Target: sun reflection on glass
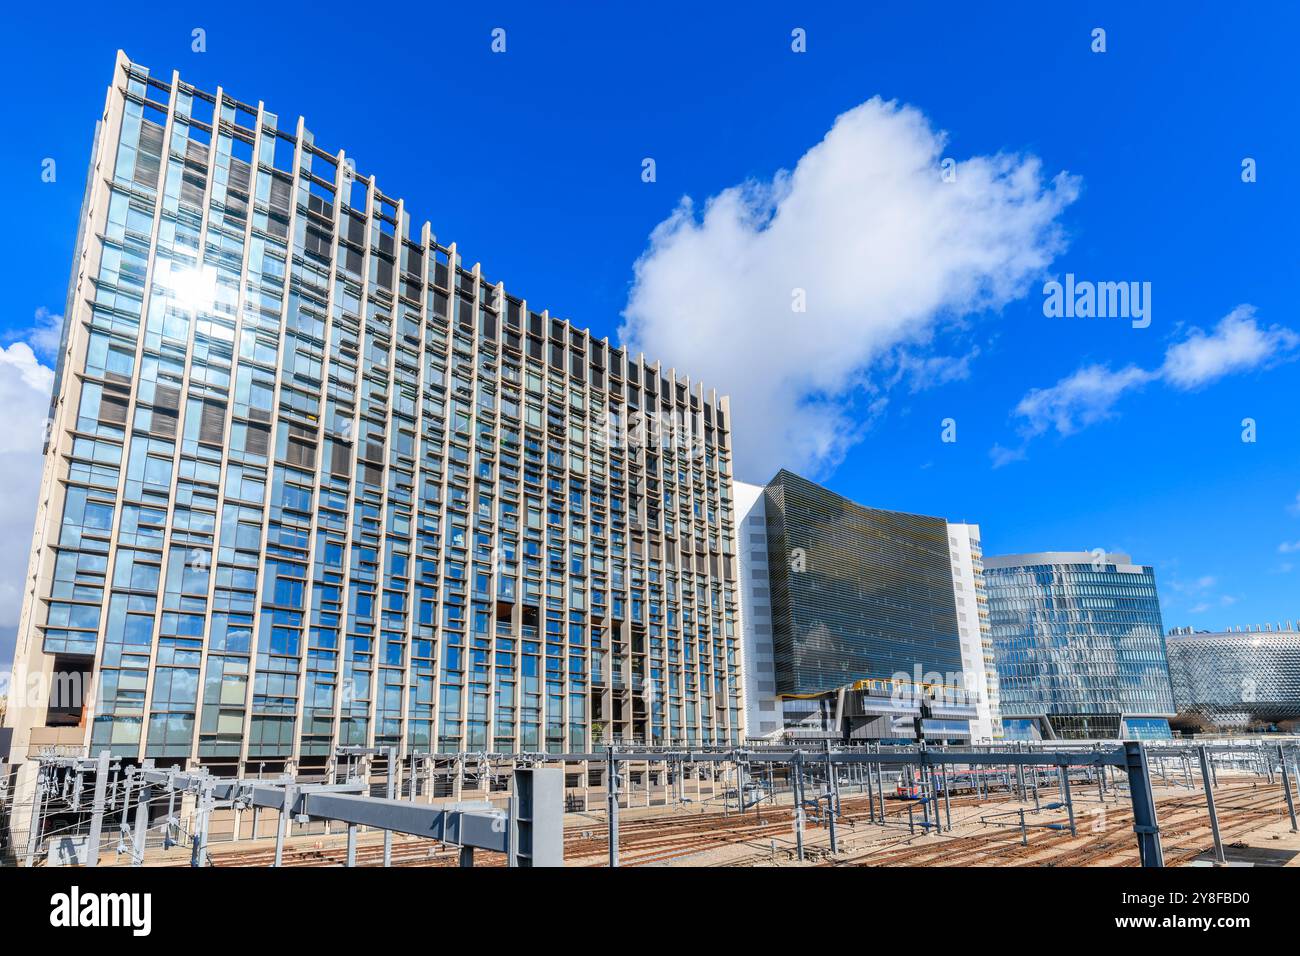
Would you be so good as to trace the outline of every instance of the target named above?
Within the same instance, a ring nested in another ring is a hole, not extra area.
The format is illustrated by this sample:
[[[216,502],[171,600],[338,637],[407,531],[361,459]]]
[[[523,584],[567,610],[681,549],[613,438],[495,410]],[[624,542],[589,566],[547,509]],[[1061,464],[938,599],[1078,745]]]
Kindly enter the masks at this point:
[[[213,309],[216,301],[216,271],[209,267],[196,267],[168,264],[166,269],[160,261],[157,282],[169,291],[173,306],[187,312],[194,312]]]

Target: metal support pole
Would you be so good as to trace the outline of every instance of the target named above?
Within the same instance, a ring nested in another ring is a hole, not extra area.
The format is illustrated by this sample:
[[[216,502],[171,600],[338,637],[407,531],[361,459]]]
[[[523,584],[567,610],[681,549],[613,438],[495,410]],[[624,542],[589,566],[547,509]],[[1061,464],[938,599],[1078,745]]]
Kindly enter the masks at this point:
[[[839,815],[841,811],[838,774],[834,765],[831,750],[831,744],[829,740],[827,742],[827,767],[832,803],[831,811],[833,816]]]
[[[929,789],[934,832],[942,832],[943,828],[940,806],[940,772],[938,766],[931,765],[928,769]]]
[[[949,783],[946,768],[941,769],[941,777],[945,812],[946,828],[949,833],[952,829],[951,822],[951,814],[949,790]]]
[[[619,864],[618,810],[617,779],[617,764],[612,743],[607,749],[607,805],[608,827],[608,844],[609,866],[615,869]]]
[[[1286,753],[1282,745],[1278,745],[1277,750],[1280,763],[1281,781],[1285,796],[1291,827],[1291,832],[1297,832],[1297,818],[1294,800],[1291,791],[1290,774],[1288,769]]]
[[[87,839],[87,853],[86,866],[95,867],[98,863],[108,781],[110,755],[108,750],[100,751],[97,761],[95,786],[89,835]]]
[[[1072,836],[1077,836],[1077,830],[1074,810],[1072,801],[1071,786],[1069,778],[1069,771],[1067,765],[1063,765],[1059,768],[1061,785],[1064,801],[1068,813],[1070,830]]]
[[[284,795],[284,801],[280,809],[277,830],[273,867],[280,867],[282,863],[283,848],[287,832],[294,795],[292,784],[285,786]]]
[[[358,827],[350,824],[347,828],[346,859],[345,867],[356,867],[356,856]]]
[[[1130,796],[1134,817],[1134,830],[1137,835],[1141,865],[1145,867],[1164,867],[1164,862],[1150,773],[1146,752],[1141,743],[1136,741],[1125,741],[1124,746]]]
[[[176,791],[169,786],[168,793],[168,806],[165,827],[164,849],[168,849],[176,844],[173,836],[173,829],[175,817],[175,805]],[[238,839],[238,827],[236,827],[235,838]]]
[[[930,808],[931,796],[928,784],[928,767],[922,763],[919,769],[919,787],[923,817],[922,824],[924,833],[928,834],[930,830]]]
[[[471,846],[461,846],[459,856],[459,866],[463,868],[472,868],[474,864],[474,848]]]
[[[205,780],[200,784],[198,793],[196,797],[196,810],[191,837],[191,867],[198,867],[202,866],[208,795],[209,782]]]
[[[136,807],[135,830],[133,842],[132,865],[137,867],[143,864],[148,827],[149,805],[152,798],[152,788],[146,784],[140,788]]]
[[[1213,837],[1216,864],[1226,864],[1226,859],[1222,842],[1214,799],[1212,781],[1209,766],[1209,761],[1206,747],[1202,744],[1198,749],[1198,753],[1202,780]]]
[[[803,861],[805,857],[804,844],[804,810],[802,780],[801,753],[796,749],[793,759],[793,765],[794,779],[793,784],[795,807],[794,819],[797,855],[798,861]]]
[[[132,785],[134,780],[134,770],[125,770],[124,775],[124,794],[119,823],[119,831],[123,834],[129,832],[129,825],[128,821],[131,808]],[[119,851],[122,846],[119,841]]]
[[[389,747],[388,754],[386,797],[391,800],[395,798],[396,776],[398,771],[397,762],[397,747]],[[393,832],[386,829],[384,833],[383,844],[383,866],[391,868]]]
[[[876,819],[873,773],[871,764],[867,764],[865,768],[867,772],[867,792],[869,803],[869,819],[874,823]]]
[[[828,808],[830,850],[832,854],[838,853],[838,848],[836,824],[836,818],[837,814],[834,805],[834,798],[832,793],[828,792],[827,796]]]
[[[31,868],[34,864],[34,860],[42,828],[42,818],[46,789],[45,771],[40,769],[39,773],[30,823],[25,866]]]
[[[886,811],[883,793],[883,765],[876,765],[875,769],[876,773],[876,782],[878,798],[877,803],[880,815],[880,824],[886,825]]]
[[[1025,820],[1025,812],[1024,808],[1019,808],[1018,812],[1022,839],[1022,846],[1028,846],[1027,831]]]

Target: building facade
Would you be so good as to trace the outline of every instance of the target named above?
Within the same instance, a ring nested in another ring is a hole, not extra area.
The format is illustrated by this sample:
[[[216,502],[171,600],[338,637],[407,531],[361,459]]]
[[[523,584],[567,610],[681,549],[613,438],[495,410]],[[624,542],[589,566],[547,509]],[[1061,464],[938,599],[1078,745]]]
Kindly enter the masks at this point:
[[[534,308],[412,222],[404,201],[387,196],[342,153],[320,149],[301,119],[286,126],[263,107],[154,77],[120,53],[95,139],[70,289],[15,669],[38,690],[11,710],[15,760],[59,743],[129,758],[292,769],[325,764],[338,746],[397,747],[403,752],[586,752],[607,740],[716,745],[741,739],[742,719],[728,399]],[[79,675],[90,689],[80,703],[47,696],[61,675]]]
[[[957,618],[967,692],[977,709],[977,715],[971,726],[972,740],[989,741],[1002,738],[999,686],[991,633],[986,586],[984,581],[983,558],[979,525],[948,522],[948,528]]]
[[[751,739],[770,739],[779,737],[784,730],[783,701],[777,696],[766,515],[764,486],[734,482],[739,573],[738,590],[740,597],[746,735]]]
[[[1132,739],[1169,737],[1168,719],[1175,714],[1153,568],[1134,564],[1128,555],[1098,552],[1050,552],[985,558],[984,568],[1004,730],[1008,738]]]
[[[1180,721],[1196,724],[1207,730],[1240,730],[1263,729],[1300,721],[1300,632],[1289,621],[1284,629],[1282,625],[1210,632],[1181,628],[1172,630],[1166,640],[1175,707]]]
[[[918,739],[969,741],[978,707],[965,688],[983,684],[983,674],[967,679],[957,614],[953,545],[944,519],[866,508],[783,469],[764,487],[736,483],[747,689],[751,734],[903,741]]]

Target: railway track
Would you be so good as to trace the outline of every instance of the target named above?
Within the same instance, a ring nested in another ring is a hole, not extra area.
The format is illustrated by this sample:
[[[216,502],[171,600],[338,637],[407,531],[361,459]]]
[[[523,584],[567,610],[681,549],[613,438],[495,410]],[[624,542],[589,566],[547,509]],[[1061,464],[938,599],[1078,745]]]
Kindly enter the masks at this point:
[[[1138,865],[1138,854],[1132,838],[1133,813],[1127,807],[1107,808],[1105,823],[1098,829],[1092,829],[1084,819],[1077,837],[1044,836],[1045,831],[1037,831],[1027,847],[1020,844],[1020,832],[1015,828],[1000,829],[997,833],[965,835],[912,846],[881,850],[875,847],[845,859],[830,861],[831,866],[908,866],[1004,864],[1009,861],[1045,866]],[[1163,843],[1169,848],[1165,855],[1166,865],[1181,865],[1210,849],[1210,831],[1203,798],[1175,796],[1157,801]],[[1283,799],[1278,788],[1237,787],[1221,789],[1217,795],[1221,830],[1224,840],[1237,839],[1278,819]],[[1183,848],[1176,843],[1182,840],[1192,840],[1197,845]]]
[[[827,866],[930,866],[1039,865],[1043,866],[1136,865],[1139,857],[1132,837],[1132,810],[1122,801],[1105,805],[1105,818],[1096,825],[1086,811],[1095,804],[1077,802],[1079,836],[1038,829],[1031,831],[1029,846],[1022,846],[1019,828],[986,826],[980,832],[927,838],[907,833],[886,833],[838,858],[827,858],[820,836],[826,825],[809,821],[806,825],[808,855]],[[623,867],[663,864],[730,847],[746,847],[751,851],[723,864],[729,866],[763,865],[774,857],[773,840],[782,841],[774,853],[787,856],[793,852],[793,807],[768,804],[758,814],[715,811],[679,813],[619,821],[619,857]],[[1204,800],[1198,793],[1165,796],[1157,800],[1166,865],[1182,865],[1212,847]],[[1279,818],[1284,800],[1279,787],[1238,786],[1221,788],[1215,793],[1224,844],[1239,839]],[[570,825],[565,830],[565,860],[569,866],[605,866],[608,858],[608,825],[593,822]],[[393,867],[437,867],[458,866],[458,849],[415,838],[396,837],[391,851]],[[282,866],[343,866],[347,854],[344,845],[295,846],[291,843],[284,848]],[[842,815],[836,819],[842,842],[854,843],[864,828],[872,826],[869,798],[863,794],[842,795]],[[265,866],[274,862],[274,848],[212,849],[213,866]],[[990,807],[972,794],[950,798],[953,825],[961,828]],[[368,833],[357,846],[356,861],[359,866],[382,866],[383,842]],[[895,828],[906,824],[908,804],[888,800],[885,813]],[[475,865],[502,866],[505,859],[496,854],[479,854]],[[1049,822],[1065,823],[1064,815],[1053,815]]]

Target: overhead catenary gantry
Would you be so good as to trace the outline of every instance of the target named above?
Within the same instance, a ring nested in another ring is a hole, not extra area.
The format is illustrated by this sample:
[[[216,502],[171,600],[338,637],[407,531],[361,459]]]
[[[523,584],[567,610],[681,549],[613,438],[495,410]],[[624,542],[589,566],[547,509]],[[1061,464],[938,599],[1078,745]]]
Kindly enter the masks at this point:
[[[563,772],[552,768],[521,768],[515,772],[507,808],[501,809],[483,801],[433,805],[392,798],[368,796],[368,786],[358,779],[342,783],[301,783],[289,778],[275,780],[222,778],[205,771],[156,768],[149,760],[139,767],[118,767],[122,780],[122,826],[135,865],[142,865],[153,802],[163,794],[169,798],[168,812],[161,824],[167,831],[167,843],[179,822],[173,814],[175,795],[188,794],[194,796],[196,823],[189,835],[192,866],[205,865],[209,822],[215,809],[224,808],[265,810],[278,814],[274,866],[281,865],[290,822],[328,821],[347,826],[347,866],[355,865],[357,832],[361,827],[418,837],[459,847],[461,866],[472,866],[476,850],[505,854],[509,867],[563,866]],[[95,759],[62,757],[42,759],[42,777],[37,796],[43,795],[61,770],[60,778],[79,780],[88,769],[95,772],[95,797],[90,808],[91,820],[86,865],[96,865],[104,819],[113,808],[105,794],[110,782],[110,757],[105,751]],[[40,835],[39,815],[35,813],[27,855],[28,865],[34,860]],[[68,796],[79,807],[79,788]],[[126,824],[130,812],[134,812],[134,825]]]
[[[255,838],[258,812],[276,814],[275,865],[280,865],[292,824],[321,820],[347,827],[347,865],[355,864],[357,834],[363,827],[385,833],[384,865],[391,865],[391,834],[402,833],[461,847],[461,864],[472,865],[475,850],[505,853],[511,865],[562,865],[564,810],[587,808],[566,802],[566,774],[581,766],[587,794],[602,774],[611,866],[619,866],[619,813],[645,779],[645,806],[651,806],[651,785],[663,786],[663,802],[690,803],[681,786],[684,779],[709,779],[708,800],[721,800],[723,811],[741,813],[777,799],[778,786],[792,800],[794,833],[799,859],[805,858],[805,826],[811,822],[827,827],[832,855],[838,851],[841,786],[868,796],[873,824],[885,825],[885,776],[907,804],[910,827],[926,833],[952,831],[951,793],[967,790],[982,798],[995,788],[1014,793],[1036,809],[1063,809],[1067,821],[1047,828],[1077,834],[1074,787],[1094,785],[1103,804],[1108,790],[1132,803],[1133,829],[1143,866],[1164,865],[1153,787],[1203,787],[1218,862],[1224,859],[1212,789],[1218,785],[1216,767],[1251,772],[1281,784],[1293,830],[1296,826],[1294,786],[1299,745],[1293,737],[1198,744],[1171,742],[1117,743],[1056,741],[975,747],[844,745],[825,740],[747,747],[659,747],[632,745],[577,752],[401,752],[395,748],[339,748],[325,780],[226,778],[206,771],[134,766],[107,758],[44,757],[27,858],[34,859],[43,834],[39,819],[46,803],[59,812],[86,812],[85,782],[93,776],[96,795],[89,803],[94,847],[107,817],[117,815],[120,850],[139,865],[148,831],[159,826],[150,804],[166,799],[166,845],[188,841],[194,866],[205,863],[213,812],[233,809],[238,833],[239,810],[252,810]],[[182,829],[174,805],[181,794],[192,811],[189,831]],[[471,775],[478,802],[461,801],[461,775]],[[459,778],[439,797],[434,788],[435,773]],[[1059,789],[1060,799],[1043,805],[1038,791],[1043,787]]]

